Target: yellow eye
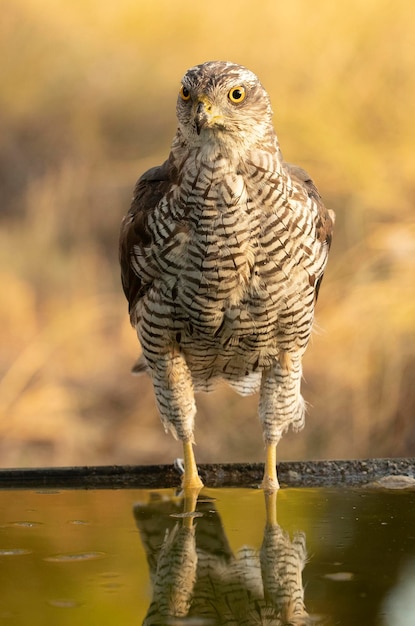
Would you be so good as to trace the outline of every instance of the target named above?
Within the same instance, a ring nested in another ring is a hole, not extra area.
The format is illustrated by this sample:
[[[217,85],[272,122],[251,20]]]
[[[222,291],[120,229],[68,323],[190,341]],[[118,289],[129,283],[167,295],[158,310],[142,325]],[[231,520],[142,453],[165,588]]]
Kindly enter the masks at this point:
[[[180,91],[180,96],[182,99],[182,100],[186,102],[186,101],[190,100],[190,91],[183,85],[182,84]]]
[[[231,89],[228,94],[228,98],[232,103],[237,104],[241,103],[245,98],[246,94],[246,89],[242,86],[236,86]]]

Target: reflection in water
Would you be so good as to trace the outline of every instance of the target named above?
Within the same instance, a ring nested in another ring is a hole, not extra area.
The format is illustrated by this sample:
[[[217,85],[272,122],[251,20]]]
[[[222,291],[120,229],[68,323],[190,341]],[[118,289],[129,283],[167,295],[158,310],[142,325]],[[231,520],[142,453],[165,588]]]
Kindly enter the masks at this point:
[[[143,624],[147,626],[184,624],[188,626],[272,624],[276,626],[291,625],[299,626],[310,623],[305,609],[302,571],[306,562],[305,534],[301,532],[295,533],[292,540],[277,523],[276,506],[277,494],[265,494],[266,520],[261,547],[259,551],[251,547],[242,547],[235,554],[231,550],[220,518],[211,499],[199,498],[195,508],[189,499],[177,500],[152,499],[149,504],[135,506],[134,513],[146,553],[153,589],[153,598]]]
[[[415,561],[413,558],[404,564],[402,571],[400,574],[398,582],[395,587],[391,589],[384,600],[383,612],[385,613],[385,618],[383,623],[387,626],[413,626],[415,623],[415,598],[414,594],[415,584]]]

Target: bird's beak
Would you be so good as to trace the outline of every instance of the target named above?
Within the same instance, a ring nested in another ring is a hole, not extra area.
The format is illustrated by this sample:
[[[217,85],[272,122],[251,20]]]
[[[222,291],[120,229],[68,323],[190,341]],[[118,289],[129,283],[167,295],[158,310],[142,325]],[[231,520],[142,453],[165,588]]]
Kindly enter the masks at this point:
[[[197,134],[200,135],[201,130],[205,128],[210,128],[216,125],[220,126],[223,121],[223,117],[218,110],[204,94],[202,94],[195,103],[194,114],[194,118]]]

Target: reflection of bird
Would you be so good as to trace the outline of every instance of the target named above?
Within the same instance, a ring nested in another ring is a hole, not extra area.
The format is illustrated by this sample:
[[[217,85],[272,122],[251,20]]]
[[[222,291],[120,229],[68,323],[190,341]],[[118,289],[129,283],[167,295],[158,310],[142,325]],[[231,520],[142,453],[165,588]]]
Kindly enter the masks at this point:
[[[325,209],[316,188],[304,170],[283,162],[271,120],[272,114],[269,97],[255,75],[241,66],[226,62],[208,62],[190,69],[184,76],[177,103],[178,128],[167,162],[144,173],[137,183],[131,209],[123,221],[120,239],[120,256],[124,290],[129,302],[131,322],[136,328],[144,352],[134,370],[147,370],[152,376],[158,407],[165,426],[184,443],[184,487],[201,486],[193,454],[194,390],[211,390],[215,379],[224,378],[242,395],[260,390],[259,410],[267,452],[263,486],[270,490],[278,486],[275,465],[275,448],[283,433],[290,425],[297,431],[304,423],[304,402],[300,394],[301,360],[310,336],[315,302],[328,256],[334,214]]]
[[[244,545],[235,554],[231,551],[221,521],[213,502],[197,502],[196,518],[185,516],[180,519],[176,503],[153,500],[147,505],[139,505],[135,507],[134,513],[149,565],[153,590],[153,597],[143,624],[149,626],[164,624],[192,624],[226,626],[253,626],[257,624],[264,624],[300,626],[310,623],[304,604],[304,590],[302,582],[302,571],[306,562],[305,534],[297,531],[292,540],[279,526],[273,513],[269,514],[260,550]],[[267,499],[273,495],[266,494]]]

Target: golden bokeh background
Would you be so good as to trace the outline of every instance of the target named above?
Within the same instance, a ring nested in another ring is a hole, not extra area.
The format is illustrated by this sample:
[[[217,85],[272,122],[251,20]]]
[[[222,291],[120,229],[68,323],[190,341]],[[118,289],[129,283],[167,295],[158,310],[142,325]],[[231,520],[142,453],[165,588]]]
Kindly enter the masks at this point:
[[[331,256],[318,303],[316,329],[305,359],[303,393],[310,406],[304,432],[286,436],[279,447],[279,458],[325,458],[415,455],[415,115],[414,9],[411,0],[351,0],[347,3],[301,0],[240,0],[200,2],[157,0],[4,0],[0,25],[0,226],[0,466],[17,466],[171,462],[181,448],[159,425],[150,379],[131,377],[129,371],[139,349],[121,290],[117,254],[118,229],[122,215],[127,211],[135,181],[145,169],[165,159],[175,130],[175,102],[180,79],[188,67],[207,60],[226,59],[246,65],[260,77],[273,101],[276,128],[285,158],[309,169],[327,204],[338,213]],[[263,460],[263,445],[256,413],[257,397],[241,398],[225,386],[212,395],[198,395],[197,457],[200,462]]]

